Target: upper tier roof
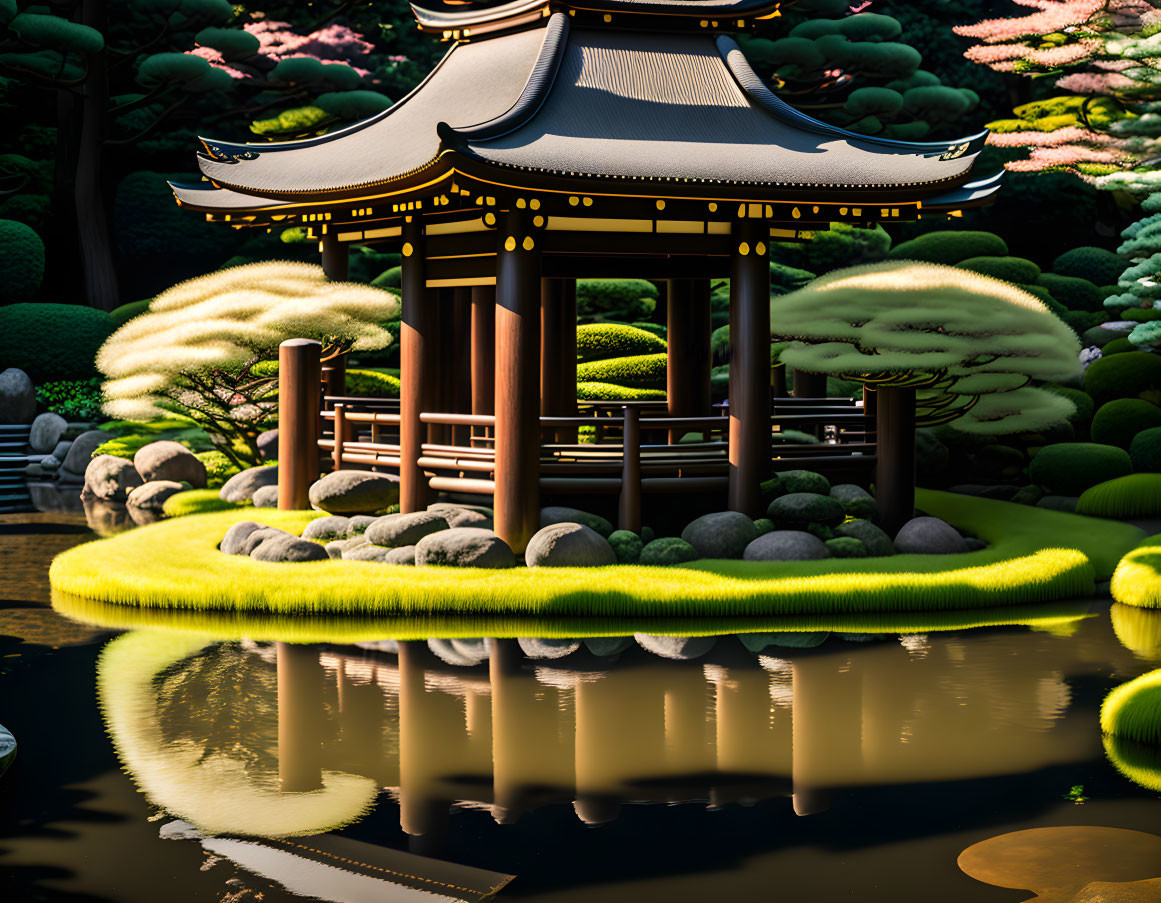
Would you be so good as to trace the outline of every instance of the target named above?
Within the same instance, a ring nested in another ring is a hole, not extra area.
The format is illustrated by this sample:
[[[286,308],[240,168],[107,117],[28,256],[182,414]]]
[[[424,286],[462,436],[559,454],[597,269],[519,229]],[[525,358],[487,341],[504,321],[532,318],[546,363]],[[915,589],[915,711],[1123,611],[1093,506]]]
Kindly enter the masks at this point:
[[[310,140],[273,144],[236,144],[205,139],[199,166],[218,186],[261,198],[304,201],[383,194],[432,181],[452,170],[502,172],[507,183],[519,182],[516,171],[533,174],[539,187],[581,178],[604,181],[603,192],[631,194],[639,183],[700,183],[699,195],[717,185],[767,199],[814,189],[845,189],[869,197],[884,191],[924,197],[945,193],[964,182],[987,132],[950,142],[902,142],[857,135],[800,114],[771,93],[750,68],[733,39],[709,34],[571,29],[568,15],[556,13],[539,26],[471,43],[457,43],[418,89],[383,113],[341,131]]]

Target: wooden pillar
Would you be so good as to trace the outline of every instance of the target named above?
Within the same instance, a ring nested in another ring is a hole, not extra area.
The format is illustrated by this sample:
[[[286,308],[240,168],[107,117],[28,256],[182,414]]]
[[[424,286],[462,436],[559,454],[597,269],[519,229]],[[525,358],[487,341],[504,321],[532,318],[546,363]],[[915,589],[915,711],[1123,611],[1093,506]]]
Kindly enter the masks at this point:
[[[543,278],[541,282],[540,397],[540,413],[544,416],[573,416],[576,412],[576,308],[575,279]],[[576,430],[560,429],[553,432],[555,442],[575,442]]]
[[[759,516],[761,507],[759,485],[769,470],[771,453],[769,350],[770,340],[769,267],[767,252],[768,230],[764,220],[744,219],[736,222],[731,260],[730,321],[731,363],[729,385],[729,508],[754,517]]]
[[[877,460],[875,472],[876,501],[883,529],[893,536],[914,515],[915,477],[916,473],[915,450],[915,413],[916,393],[913,387],[892,387],[882,386],[875,392],[877,403]]]
[[[321,731],[324,714],[323,690],[324,672],[315,647],[278,642],[276,646],[279,780],[281,792],[307,792],[322,788],[322,762]]]
[[[420,419],[421,412],[431,410],[432,384],[430,377],[435,368],[435,324],[436,308],[426,286],[425,241],[421,222],[413,221],[403,225],[401,288],[402,320],[401,324],[400,485],[400,512],[407,513],[425,510],[428,496],[427,478],[418,463],[427,429]]]
[[[471,289],[471,385],[472,391],[471,414],[492,414],[494,409],[495,333],[495,303],[496,291],[494,286],[478,286]]]
[[[641,452],[641,433],[639,421],[639,411],[636,407],[623,406],[622,479],[619,501],[618,529],[639,533],[641,529]]]
[[[428,412],[450,413],[453,409],[454,376],[451,371],[455,368],[454,301],[454,288],[441,288],[432,291],[432,299],[436,311],[433,324],[435,331],[430,347],[437,359],[429,373],[429,382],[434,377],[428,395],[430,405],[424,410]],[[426,424],[426,441],[433,444],[447,445],[452,443],[452,427],[444,424]]]
[[[799,398],[823,398],[827,397],[826,380],[826,375],[794,369],[793,374],[793,396]]]
[[[321,344],[316,340],[292,339],[282,342],[279,349],[279,426],[278,449],[279,456],[278,507],[283,510],[309,509],[308,489],[319,473],[318,433],[320,416],[319,401]]]
[[[450,387],[448,395],[451,413],[471,414],[472,402],[471,331],[471,288],[459,287],[452,290],[451,309],[451,346],[445,350],[451,356],[447,363]],[[454,444],[467,446],[471,429],[465,426],[456,426],[452,430]]]
[[[711,331],[710,283],[708,279],[674,279],[667,282],[667,412],[670,417],[689,417],[706,416],[711,413],[710,373],[711,369],[710,340]],[[673,430],[668,438],[671,444],[679,441],[685,430]]]
[[[319,246],[321,257],[321,264],[328,281],[335,282],[347,281],[349,277],[349,245],[339,241],[335,233],[329,232],[322,237]],[[333,358],[325,363],[322,369],[325,395],[342,396],[346,394],[346,353]]]
[[[771,366],[771,389],[772,397],[777,398],[786,397],[787,389],[786,366],[782,364]]]
[[[497,259],[495,375],[496,455],[494,505],[494,522],[496,533],[520,555],[539,526],[539,447],[540,254],[529,218],[521,212],[510,211],[505,214]]]

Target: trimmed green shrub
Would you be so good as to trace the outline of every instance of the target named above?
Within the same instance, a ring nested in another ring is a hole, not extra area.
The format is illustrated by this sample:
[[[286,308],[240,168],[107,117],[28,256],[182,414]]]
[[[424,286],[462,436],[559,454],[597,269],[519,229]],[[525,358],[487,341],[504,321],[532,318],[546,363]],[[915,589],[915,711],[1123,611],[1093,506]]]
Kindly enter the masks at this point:
[[[0,305],[27,300],[35,296],[43,278],[45,263],[45,251],[43,242],[35,230],[24,223],[6,219],[0,219],[0,281]]]
[[[215,492],[232,476],[239,472],[239,468],[228,459],[224,453],[216,450],[210,450],[201,452],[195,452],[195,457],[205,466],[207,474],[207,487]]]
[[[657,336],[662,340],[666,340],[667,334],[667,326],[649,321],[636,321],[626,325],[631,327],[649,332]]]
[[[97,351],[116,328],[110,314],[84,306],[49,303],[18,303],[0,307],[0,360],[5,368],[15,367],[25,371],[35,383],[88,379],[98,374],[94,361]]]
[[[815,273],[802,269],[775,262],[770,262],[770,281],[772,291],[785,292],[796,290],[804,286],[816,277]]]
[[[599,361],[615,358],[666,353],[667,342],[651,332],[627,325],[606,323],[579,325],[576,330],[577,352],[577,360],[581,362]]]
[[[621,357],[578,364],[577,371],[577,382],[600,382],[633,388],[652,389],[663,389],[666,384],[667,355],[663,353]]]
[[[1147,397],[1151,396],[1161,398],[1161,355],[1144,352],[1127,352],[1100,358],[1089,365],[1084,374],[1083,388],[1099,404],[1119,398]]]
[[[1107,314],[1103,312],[1096,312],[1080,310],[1065,310],[1058,316],[1079,335],[1085,332],[1092,327],[1103,323],[1107,318]]]
[[[386,289],[399,289],[401,286],[401,274],[402,270],[401,266],[395,266],[386,270],[371,280],[371,285],[377,288]]]
[[[725,325],[714,329],[710,336],[711,359],[715,365],[724,365],[729,363],[730,352],[729,325]]]
[[[1056,299],[1072,310],[1081,310],[1095,312],[1103,311],[1103,297],[1097,285],[1087,279],[1050,273],[1043,273],[1037,282],[1048,289]]]
[[[1052,266],[1052,271],[1058,275],[1082,278],[1103,286],[1114,284],[1126,267],[1125,261],[1118,255],[1108,250],[1092,246],[1082,246],[1070,250],[1057,257]]]
[[[399,378],[379,369],[349,369],[346,373],[346,393],[351,396],[378,398],[399,398],[401,385]]]
[[[1065,398],[1072,402],[1075,408],[1074,413],[1068,419],[1072,424],[1087,423],[1091,420],[1095,412],[1095,404],[1091,396],[1079,389],[1057,385],[1045,385],[1046,390]]]
[[[606,320],[628,322],[644,319],[654,311],[659,294],[657,288],[649,281],[637,279],[579,279],[576,284],[578,318],[583,322]]]
[[[643,550],[644,545],[639,535],[627,530],[615,530],[608,537],[608,541],[612,547],[617,557],[618,563],[625,564],[632,564],[637,563]]]
[[[48,410],[72,421],[99,421],[103,419],[102,406],[104,398],[101,389],[102,381],[98,376],[87,379],[54,381],[36,386],[37,401]]]
[[[217,488],[187,490],[183,492],[176,493],[164,501],[162,509],[164,516],[170,518],[202,513],[229,510],[244,506],[239,503],[229,502],[221,499]]]
[[[971,258],[982,257],[1000,257],[1008,255],[1008,248],[1002,237],[990,232],[963,230],[943,230],[928,233],[898,245],[890,250],[886,256],[892,259],[911,260],[952,265]]]
[[[689,543],[677,537],[665,537],[651,541],[645,545],[641,551],[638,563],[642,565],[669,565],[678,564],[695,560],[699,557],[695,548]]]
[[[1161,474],[1151,473],[1134,473],[1093,485],[1082,494],[1077,504],[1076,513],[1085,515],[1110,518],[1153,517],[1161,515]]]
[[[1041,276],[1041,268],[1032,261],[1019,257],[1006,257],[981,256],[969,258],[957,264],[958,267],[1016,284],[1035,283]]]
[[[1053,493],[1065,495],[1076,495],[1099,483],[1129,474],[1133,468],[1128,454],[1124,449],[1096,443],[1060,443],[1040,449],[1029,466],[1029,476],[1032,482]]]
[[[1140,322],[1150,322],[1161,320],[1161,309],[1149,308],[1128,308],[1121,313],[1121,318],[1125,320]]]
[[[587,381],[577,382],[577,401],[632,401],[665,400],[666,392],[662,389],[644,389],[627,387],[603,382]]]
[[[93,457],[106,454],[131,460],[139,449],[156,440],[156,436],[149,434],[127,434],[109,439],[96,448],[93,453]]]
[[[1157,669],[1118,686],[1107,695],[1101,707],[1100,717],[1102,733],[1143,744],[1161,747],[1161,669]]]
[[[1161,426],[1161,408],[1146,401],[1138,399],[1118,399],[1102,405],[1097,411],[1091,425],[1091,437],[1094,442],[1117,446],[1127,450],[1137,434],[1144,430]]]
[[[1140,431],[1133,438],[1129,448],[1129,453],[1135,472],[1161,473],[1161,427],[1154,427]]]
[[[1107,329],[1099,324],[1085,331],[1081,336],[1081,342],[1084,347],[1090,347],[1094,346],[1102,348],[1118,338],[1127,338],[1133,327],[1131,326],[1117,330]]]
[[[1102,347],[1102,355],[1108,355],[1131,352],[1139,350],[1138,346],[1133,343],[1126,337],[1121,337],[1112,340]]]
[[[776,475],[785,493],[813,493],[823,495],[828,495],[832,486],[826,477],[816,472],[802,469],[793,469],[780,472]]]

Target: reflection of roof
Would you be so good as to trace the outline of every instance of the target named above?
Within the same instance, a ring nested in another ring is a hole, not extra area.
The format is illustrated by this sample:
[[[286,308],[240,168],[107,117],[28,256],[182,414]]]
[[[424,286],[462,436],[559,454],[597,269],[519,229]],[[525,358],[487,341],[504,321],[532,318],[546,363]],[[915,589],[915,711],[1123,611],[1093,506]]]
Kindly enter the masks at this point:
[[[457,43],[419,88],[384,113],[333,134],[303,141],[273,144],[235,144],[205,139],[200,164],[204,174],[223,188],[270,198],[319,201],[393,184],[419,186],[458,167],[516,170],[565,177],[599,178],[630,194],[629,182],[677,181],[764,189],[762,196],[777,197],[795,189],[893,190],[906,186],[916,197],[955,188],[966,176],[986,134],[949,142],[902,142],[857,135],[802,115],[774,96],[749,67],[736,43],[723,35],[570,29],[568,15],[556,12],[541,26],[471,43]]]

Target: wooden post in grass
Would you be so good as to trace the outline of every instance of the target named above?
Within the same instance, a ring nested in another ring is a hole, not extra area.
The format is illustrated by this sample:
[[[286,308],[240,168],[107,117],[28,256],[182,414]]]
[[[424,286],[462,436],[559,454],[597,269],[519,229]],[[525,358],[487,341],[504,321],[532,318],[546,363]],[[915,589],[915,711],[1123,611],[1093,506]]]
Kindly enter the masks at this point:
[[[913,516],[915,500],[915,415],[916,393],[914,387],[898,387],[882,386],[875,392],[877,404],[876,420],[877,461],[875,471],[876,500],[882,527],[892,536]]]
[[[318,475],[318,434],[321,372],[320,362],[321,346],[317,340],[292,339],[282,342],[279,349],[279,426],[278,449],[279,458],[278,507],[283,510],[309,509],[308,491],[311,484]]]
[[[337,403],[334,407],[334,444],[332,456],[334,470],[341,470],[345,439],[346,428],[345,415],[345,404]]]
[[[639,412],[636,407],[626,406],[623,409],[623,453],[622,474],[619,504],[618,529],[639,533],[641,526],[641,440],[639,418]]]

